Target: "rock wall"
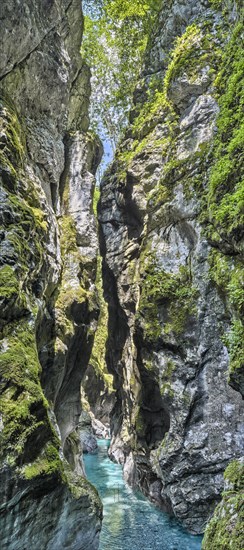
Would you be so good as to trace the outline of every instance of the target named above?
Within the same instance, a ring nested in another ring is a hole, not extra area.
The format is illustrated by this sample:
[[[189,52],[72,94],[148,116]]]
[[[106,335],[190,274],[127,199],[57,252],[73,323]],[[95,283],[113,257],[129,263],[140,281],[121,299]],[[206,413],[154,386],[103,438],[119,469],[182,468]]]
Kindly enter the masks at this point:
[[[224,486],[224,470],[233,458],[239,459],[243,453],[243,404],[238,390],[243,383],[243,165],[242,161],[243,103],[243,74],[241,47],[243,32],[243,12],[239,3],[202,0],[198,2],[173,0],[164,2],[149,44],[142,76],[135,93],[129,128],[103,181],[99,209],[104,286],[109,312],[107,355],[108,370],[115,375],[116,401],[112,415],[112,435],[111,456],[124,464],[124,473],[129,482],[139,485],[151,498],[177,517],[191,533],[202,533],[219,500]],[[236,515],[232,524],[233,538],[235,534]],[[205,548],[228,548],[210,544]]]
[[[1,338],[0,351],[0,481],[2,498],[0,512],[1,548],[11,550],[30,548],[57,550],[61,548],[84,549],[97,549],[101,518],[101,505],[97,493],[83,477],[79,440],[76,430],[81,410],[80,397],[80,384],[89,361],[99,310],[95,287],[97,248],[96,224],[93,211],[94,174],[101,155],[101,146],[88,131],[88,108],[90,91],[89,70],[80,57],[83,22],[80,0],[66,0],[11,2],[3,0],[0,7],[1,30],[0,81],[0,178],[1,182],[0,279]]]
[[[99,254],[97,265],[96,287],[98,294],[100,308],[100,312],[92,352],[86,374],[82,382],[82,401],[83,407],[89,410],[90,415],[93,420],[93,427],[94,431],[99,437],[99,431],[101,436],[101,429],[97,431],[94,422],[95,419],[103,423],[103,429],[104,435],[109,433],[110,429],[110,414],[115,402],[115,394],[113,386],[113,376],[108,373],[106,358],[106,349],[108,333],[108,307],[103,295],[102,266],[102,259]],[[98,201],[100,194],[97,188],[96,192]]]

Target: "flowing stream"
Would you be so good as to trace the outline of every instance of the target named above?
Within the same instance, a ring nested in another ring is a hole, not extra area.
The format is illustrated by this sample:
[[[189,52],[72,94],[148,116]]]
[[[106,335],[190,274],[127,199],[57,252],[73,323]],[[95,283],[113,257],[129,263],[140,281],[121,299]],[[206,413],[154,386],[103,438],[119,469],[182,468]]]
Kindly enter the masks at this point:
[[[121,466],[110,461],[107,455],[109,440],[98,440],[98,453],[91,455],[84,455],[84,460],[87,477],[98,490],[104,506],[104,515],[99,550],[200,550],[202,537],[195,537],[185,532],[177,522],[166,514],[156,508],[139,492],[133,491],[125,482],[122,476],[122,470]]]

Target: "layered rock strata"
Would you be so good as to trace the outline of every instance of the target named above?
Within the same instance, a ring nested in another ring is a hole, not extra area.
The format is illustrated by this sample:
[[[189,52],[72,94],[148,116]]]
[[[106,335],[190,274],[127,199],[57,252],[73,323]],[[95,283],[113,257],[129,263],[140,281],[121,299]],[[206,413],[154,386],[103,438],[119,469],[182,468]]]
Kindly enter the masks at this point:
[[[99,312],[95,287],[97,248],[96,224],[93,211],[94,174],[101,155],[101,146],[88,131],[89,71],[80,56],[83,21],[79,0],[8,2],[4,0],[1,4],[0,109],[0,178],[1,182],[0,281],[1,336],[0,353],[0,442],[1,446],[0,465],[1,506],[0,513],[1,549],[31,548],[58,550],[66,547],[74,550],[97,549],[101,517],[101,504],[95,489],[82,477],[83,469],[79,457],[81,451],[77,429],[81,410],[80,399],[80,384],[88,364]]]
[[[243,453],[243,402],[237,390],[243,382],[243,190],[242,138],[243,72],[241,66],[241,42],[243,34],[243,14],[239,3],[202,0],[198,2],[173,0],[163,5],[149,44],[143,74],[135,94],[129,129],[103,182],[99,209],[105,295],[109,309],[107,356],[108,371],[115,375],[116,401],[112,415],[112,435],[111,456],[124,464],[125,478],[141,487],[151,498],[177,517],[191,533],[201,533],[221,496],[224,485],[224,470],[233,458],[239,459]]]

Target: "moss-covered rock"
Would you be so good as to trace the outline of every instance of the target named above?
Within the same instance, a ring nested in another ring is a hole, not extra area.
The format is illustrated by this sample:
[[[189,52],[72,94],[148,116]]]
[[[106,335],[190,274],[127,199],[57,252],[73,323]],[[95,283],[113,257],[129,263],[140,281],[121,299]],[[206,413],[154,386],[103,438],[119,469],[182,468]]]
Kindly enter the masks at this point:
[[[234,550],[238,550],[243,547],[244,543],[243,525],[244,517],[244,472],[243,461],[236,460],[231,462],[225,472],[225,490],[222,496],[222,500],[215,510],[214,516],[207,527],[204,537],[202,546],[203,550],[229,550],[230,547]]]
[[[107,369],[106,356],[106,349],[108,334],[108,309],[103,295],[102,276],[102,261],[101,257],[98,257],[97,270],[96,282],[96,286],[98,293],[100,309],[98,324],[94,340],[90,362],[97,374],[99,376],[103,378],[105,386],[110,394],[113,390],[113,376],[109,373]]]
[[[34,460],[48,441],[58,449],[59,443],[48,416],[48,405],[40,384],[40,366],[36,344],[35,327],[38,307],[32,292],[34,283],[42,266],[45,248],[40,246],[40,238],[45,239],[47,227],[43,212],[32,203],[32,196],[25,198],[25,189],[21,182],[25,176],[23,165],[25,146],[22,141],[23,135],[16,112],[7,102],[1,110],[3,151],[14,165],[15,194],[12,193],[12,182],[3,177],[5,214],[2,218],[4,237],[2,245],[0,276],[0,293],[2,305],[1,332],[2,343],[0,356],[1,406],[2,429],[1,434],[1,458],[2,464],[6,462],[12,466]],[[35,191],[34,182],[28,179],[28,188],[32,188],[34,195]],[[34,441],[39,442],[34,446]]]
[[[112,425],[114,434],[111,453],[121,462],[127,458],[132,450],[134,461],[128,459],[128,464],[136,465],[140,487],[148,492],[141,465],[141,452],[145,454],[156,475],[162,479],[163,487],[161,494],[163,502],[194,533],[202,532],[221,497],[224,470],[231,459],[242,455],[241,432],[237,418],[242,407],[241,397],[227,385],[228,370],[238,372],[233,388],[237,389],[241,374],[242,352],[241,347],[243,303],[241,208],[242,204],[242,154],[241,141],[242,111],[241,11],[236,2],[173,2],[162,4],[156,27],[153,31],[140,81],[135,91],[131,122],[123,142],[119,145],[114,162],[103,180],[100,210],[105,293],[109,306],[109,368],[114,372],[117,400],[113,413]]]
[[[19,291],[19,285],[18,280],[13,269],[9,266],[5,266],[1,267],[0,272],[0,290],[1,294],[0,298],[3,299],[7,298],[8,299],[12,297],[12,295],[17,296]]]
[[[53,2],[47,13],[41,1],[28,2],[23,6],[7,7],[3,11],[3,48],[0,61],[0,225],[0,431],[0,491],[4,496],[1,509],[0,528],[2,535],[1,548],[10,550],[18,547],[63,548],[97,548],[101,517],[101,503],[95,491],[82,476],[82,468],[78,469],[76,457],[70,456],[70,465],[64,458],[62,447],[77,425],[80,409],[80,383],[89,360],[98,314],[95,285],[97,246],[94,217],[91,209],[98,145],[85,132],[88,126],[89,73],[80,56],[83,21],[80,4],[75,1],[69,3],[59,0]],[[87,216],[90,242],[85,233],[85,223],[79,219],[80,213]],[[9,31],[16,28],[15,41]]]
[[[4,346],[0,355],[1,397],[1,412],[3,427],[1,434],[1,453],[2,461],[6,459],[6,453],[11,464],[29,461],[37,457],[45,443],[50,440],[54,442],[57,448],[58,440],[54,433],[47,413],[48,409],[48,404],[44,397],[39,378],[40,370],[32,321],[10,324],[3,330]],[[39,444],[33,445],[36,439]]]
[[[146,261],[146,265],[140,269],[142,278],[141,283],[142,289],[137,316],[140,320],[142,324],[145,338],[155,342],[163,333],[167,334],[172,331],[177,335],[183,332],[189,316],[194,314],[196,310],[195,304],[198,294],[197,290],[192,285],[190,273],[187,267],[181,266],[178,273],[174,274],[165,271],[157,265],[157,262],[148,256]],[[162,325],[159,308],[163,307],[165,311],[165,323]]]

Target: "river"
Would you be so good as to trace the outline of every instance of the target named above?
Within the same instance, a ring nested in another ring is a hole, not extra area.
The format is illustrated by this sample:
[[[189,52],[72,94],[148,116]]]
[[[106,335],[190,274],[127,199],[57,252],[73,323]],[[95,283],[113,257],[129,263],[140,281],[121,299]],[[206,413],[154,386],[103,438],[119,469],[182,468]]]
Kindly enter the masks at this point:
[[[84,455],[85,468],[88,479],[98,490],[104,506],[104,515],[99,550],[200,550],[202,537],[196,537],[189,534],[173,519],[155,507],[139,492],[134,491],[124,482],[121,466],[110,461],[107,455],[109,440],[98,440],[98,453],[91,455]]]

